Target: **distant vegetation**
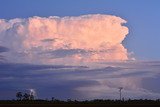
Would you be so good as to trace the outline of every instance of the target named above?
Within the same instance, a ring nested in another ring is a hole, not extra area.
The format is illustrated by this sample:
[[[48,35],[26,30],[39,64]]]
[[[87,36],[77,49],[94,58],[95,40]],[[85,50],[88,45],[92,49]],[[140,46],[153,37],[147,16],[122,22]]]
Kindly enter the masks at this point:
[[[34,95],[31,93],[27,94],[29,93],[24,93],[24,94],[21,92],[17,92],[16,94],[17,100],[34,100]]]
[[[11,103],[15,104],[19,104],[23,103],[21,104],[27,103],[34,104],[38,103],[39,104],[43,103],[44,105],[44,103],[47,104],[160,104],[160,99],[155,100],[141,99],[129,100],[131,99],[123,101],[117,100],[105,100],[101,99],[89,100],[81,101],[68,99],[67,101],[59,100],[58,99],[50,100],[36,99],[38,100],[0,100],[0,104],[4,103],[8,103],[13,104]]]
[[[45,99],[47,100],[39,99],[35,99],[33,94],[31,93],[28,94],[28,93],[17,92],[16,94],[16,98],[18,99],[14,100],[16,99],[10,100],[0,100],[0,106],[7,106],[5,105],[14,106],[19,106],[24,107],[22,106],[26,107],[27,105],[34,106],[42,107],[53,106],[53,105],[56,106],[63,106],[70,105],[70,106],[72,105],[77,107],[78,106],[88,106],[86,107],[90,106],[99,107],[99,105],[103,105],[107,106],[108,105],[109,107],[116,106],[142,106],[146,107],[147,106],[151,106],[155,105],[160,106],[160,99],[154,100],[143,99],[139,99],[131,100],[132,99],[124,100],[125,99],[119,100],[108,100],[110,99],[106,100],[100,99],[90,100],[80,101],[68,99],[69,100],[64,101],[56,99],[53,97],[49,100]]]

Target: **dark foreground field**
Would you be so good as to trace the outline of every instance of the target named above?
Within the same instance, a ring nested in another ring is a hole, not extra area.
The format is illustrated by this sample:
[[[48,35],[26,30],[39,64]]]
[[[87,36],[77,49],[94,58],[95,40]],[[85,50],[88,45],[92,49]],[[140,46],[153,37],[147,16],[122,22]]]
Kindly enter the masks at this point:
[[[57,100],[53,101],[40,100],[24,101],[11,100],[9,101],[0,101],[0,107],[160,107],[160,100],[152,101],[154,100],[130,100],[126,101],[112,100],[100,100],[84,101],[61,101]]]

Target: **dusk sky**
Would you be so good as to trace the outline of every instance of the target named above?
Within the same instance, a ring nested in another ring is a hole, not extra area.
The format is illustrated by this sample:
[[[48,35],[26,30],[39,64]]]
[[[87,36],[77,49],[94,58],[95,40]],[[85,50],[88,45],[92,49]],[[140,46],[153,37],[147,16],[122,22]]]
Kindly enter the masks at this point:
[[[115,99],[119,98],[118,87],[123,87],[122,95],[125,99],[132,98],[144,98],[155,99],[160,98],[160,87],[158,83],[160,82],[160,48],[159,44],[160,38],[160,25],[159,0],[88,0],[1,0],[0,3],[0,85],[0,99],[14,99],[16,91],[21,91],[34,90],[37,98],[49,98],[54,97],[60,99],[68,99],[68,98],[81,100],[102,98],[103,99]]]

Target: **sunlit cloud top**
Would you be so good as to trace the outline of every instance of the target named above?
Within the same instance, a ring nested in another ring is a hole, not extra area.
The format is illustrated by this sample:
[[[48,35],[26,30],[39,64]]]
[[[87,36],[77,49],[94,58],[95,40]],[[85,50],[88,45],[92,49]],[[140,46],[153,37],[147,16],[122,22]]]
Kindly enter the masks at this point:
[[[18,62],[47,63],[51,63],[55,62],[64,63],[68,61],[73,62],[86,62],[109,61],[119,61],[130,60],[129,55],[127,51],[123,45],[122,42],[128,34],[128,28],[122,24],[126,23],[126,21],[120,17],[109,15],[94,14],[92,15],[86,15],[75,17],[59,17],[55,16],[45,17],[32,17],[25,19],[18,19],[20,18],[8,20],[0,19],[0,46],[10,50],[6,52],[1,53],[5,59],[11,62],[17,61]]]

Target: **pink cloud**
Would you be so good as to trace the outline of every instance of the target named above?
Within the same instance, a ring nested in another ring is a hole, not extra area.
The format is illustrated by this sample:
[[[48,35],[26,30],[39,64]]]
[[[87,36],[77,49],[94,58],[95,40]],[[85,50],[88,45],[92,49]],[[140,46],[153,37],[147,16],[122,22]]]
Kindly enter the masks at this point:
[[[128,60],[128,54],[127,49],[123,46],[122,42],[128,33],[128,27],[121,25],[127,22],[122,18],[110,15],[104,15],[96,14],[94,15],[86,15],[75,17],[60,17],[52,16],[47,18],[43,17],[31,17],[27,19],[13,19],[8,21],[0,20],[0,30],[1,38],[0,36],[1,44],[10,48],[15,52],[24,53],[27,60],[37,60],[41,59],[42,62],[47,60],[50,62],[55,61],[55,59],[48,59],[50,58],[49,54],[46,58],[45,54],[41,56],[37,53],[48,51],[55,51],[59,49],[79,49],[84,50],[89,53],[83,54],[79,53],[66,56],[62,59],[69,59],[77,61],[115,61],[119,61]],[[44,41],[45,40],[52,40],[50,41]],[[10,43],[5,43],[7,41]]]

